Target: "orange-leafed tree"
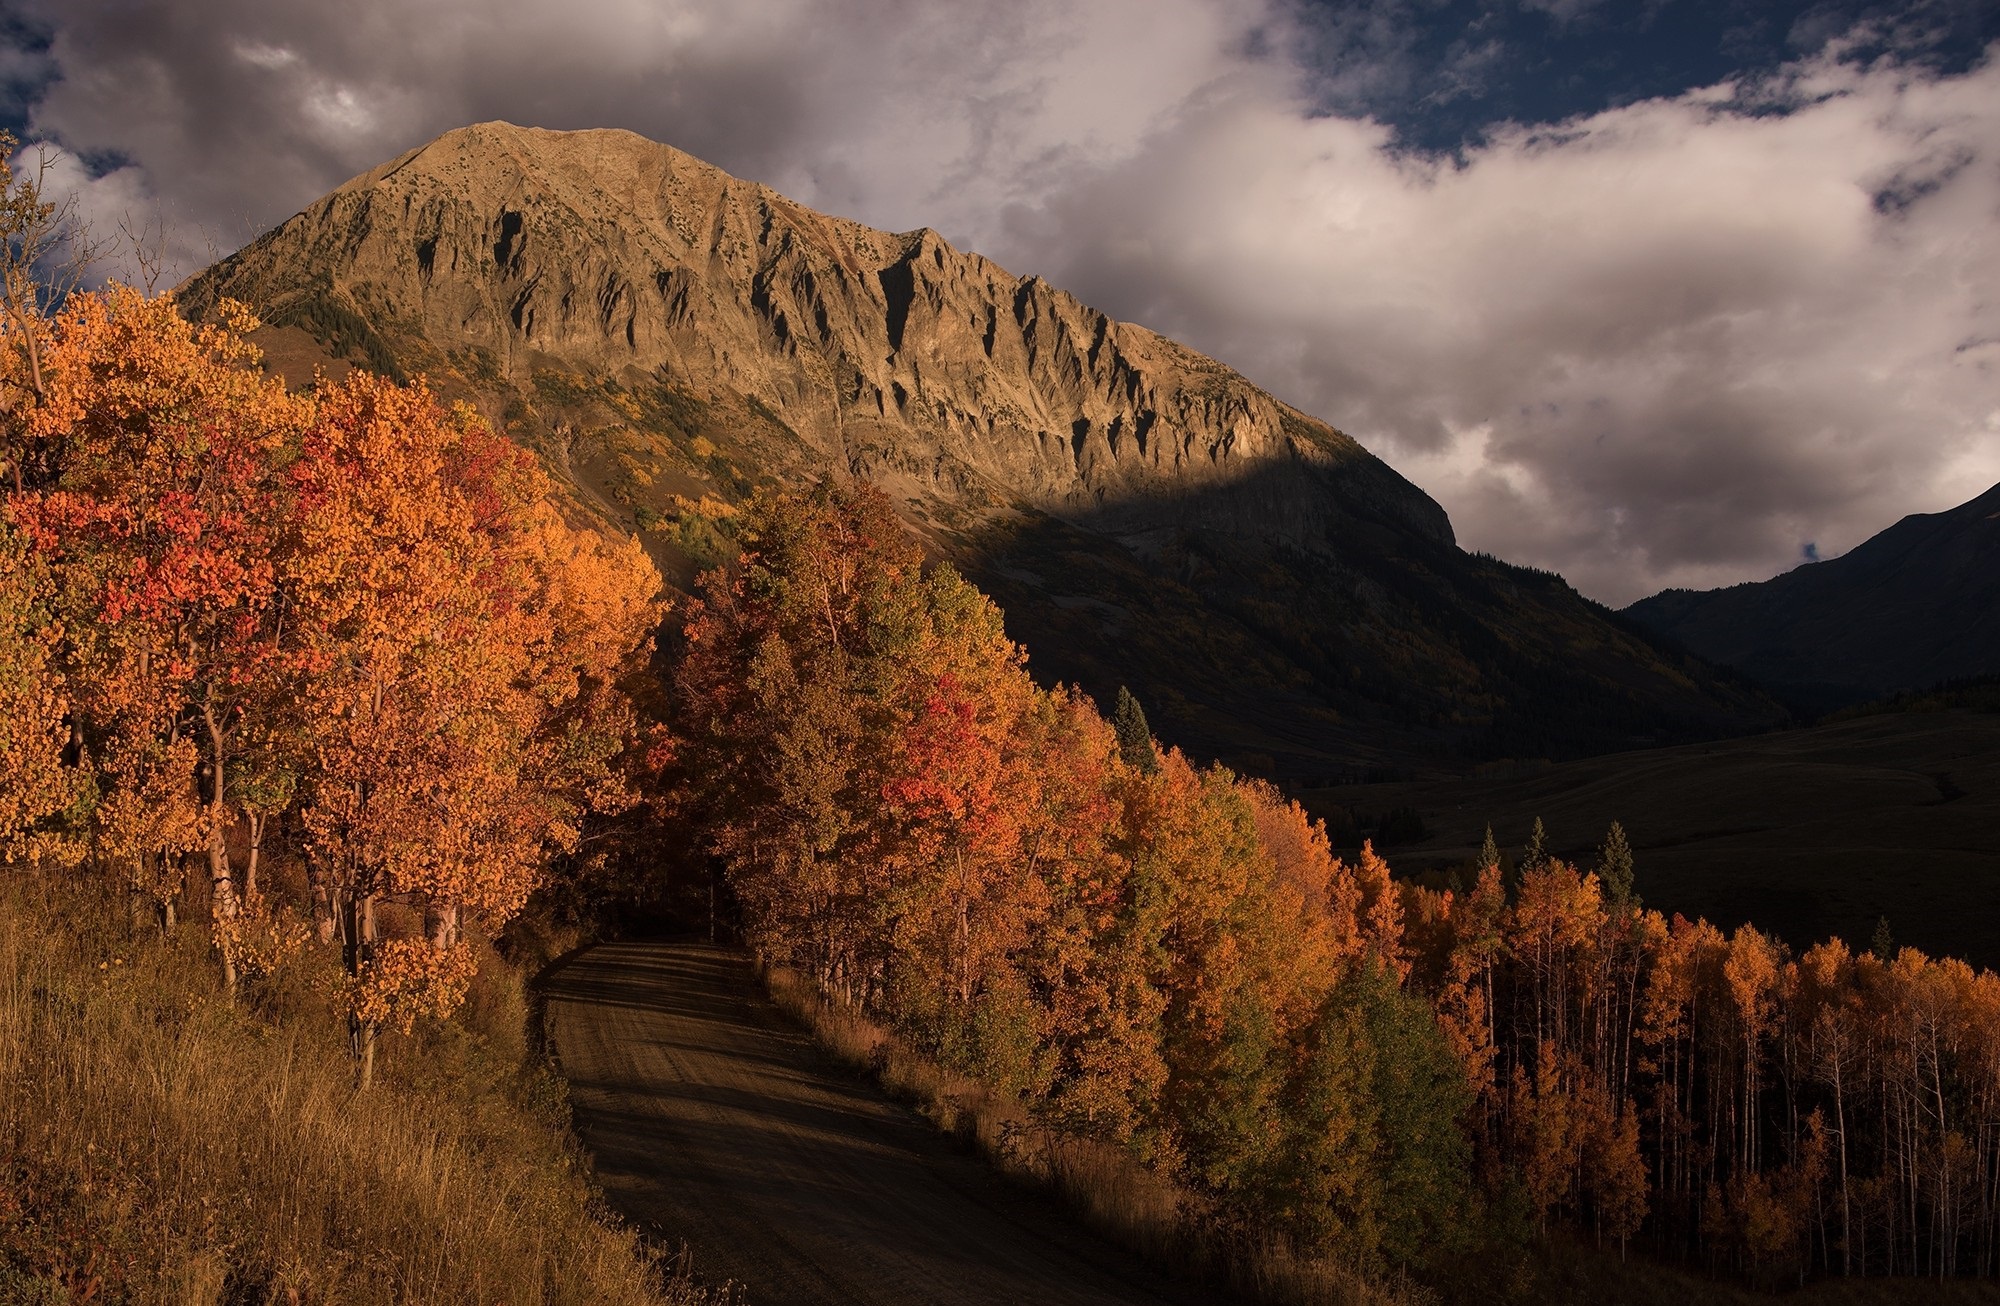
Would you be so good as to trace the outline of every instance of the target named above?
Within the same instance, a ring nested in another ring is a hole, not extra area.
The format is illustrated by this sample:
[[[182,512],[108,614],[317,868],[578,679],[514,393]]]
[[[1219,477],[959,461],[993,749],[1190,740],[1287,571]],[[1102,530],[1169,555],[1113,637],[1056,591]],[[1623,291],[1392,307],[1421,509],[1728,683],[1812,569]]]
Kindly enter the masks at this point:
[[[629,735],[629,720],[614,684],[656,616],[657,577],[634,545],[615,546],[564,524],[549,505],[549,484],[528,455],[491,434],[468,411],[447,411],[425,390],[356,373],[341,385],[322,384],[287,478],[297,504],[299,547],[285,575],[303,650],[300,698],[311,763],[304,814],[316,884],[353,979],[353,1029],[367,1079],[377,1027],[449,1010],[462,995],[473,969],[460,927],[467,911],[497,925],[523,906],[548,850],[575,846],[582,812],[618,798],[610,763]],[[386,900],[420,913],[421,930],[386,940],[377,911]]]
[[[929,636],[921,591],[921,558],[878,491],[828,482],[806,495],[767,495],[745,516],[742,557],[732,569],[707,574],[685,625],[685,651],[676,672],[676,721],[684,765],[700,786],[701,822],[713,854],[727,863],[751,941],[767,956],[805,970],[825,987],[853,1001],[876,1001],[886,977],[884,905],[891,890],[881,856],[880,816],[889,750],[913,716],[905,656]]]
[[[260,720],[287,697],[276,575],[289,545],[278,465],[294,437],[299,407],[278,382],[260,374],[240,316],[219,327],[189,325],[166,303],[117,287],[105,294],[71,296],[41,353],[42,392],[25,421],[46,473],[13,499],[9,511],[59,578],[56,601],[82,740],[106,771],[109,794],[98,810],[106,849],[127,862],[134,882],[164,903],[174,886],[180,853],[206,849],[215,919],[225,928],[238,917],[242,898],[228,849],[237,735],[245,722]],[[224,944],[224,972],[234,982],[234,954]]]
[[[1156,912],[1131,874],[1129,841],[1124,836],[1123,793],[1132,776],[1116,732],[1087,699],[1069,690],[1038,696],[1025,723],[1027,767],[1038,783],[1038,800],[1024,836],[1023,858],[1048,898],[1047,914],[1029,942],[1022,966],[1046,1007],[1047,1038],[1054,1060],[1044,1108],[1050,1119],[1077,1132],[1126,1142],[1140,1136],[1155,1118],[1167,1074],[1160,1041],[1165,996],[1148,981]]]
[[[1026,1066],[1041,1038],[1038,1016],[1030,1008],[1014,962],[1048,911],[1045,889],[1022,855],[1039,786],[1023,758],[1021,727],[1034,692],[1022,668],[1022,654],[1004,635],[998,609],[945,565],[925,575],[917,587],[925,621],[899,660],[902,726],[885,741],[879,808],[873,814],[874,843],[867,855],[881,866],[887,892],[878,905],[886,927],[892,1002],[910,1025],[928,1027],[923,1040],[961,1065],[1009,1065],[1008,1078],[1034,1077]]]
[[[0,863],[73,862],[81,856],[80,808],[88,794],[84,774],[69,753],[70,732],[67,684],[59,663],[60,630],[49,607],[51,583],[44,561],[0,518]]]

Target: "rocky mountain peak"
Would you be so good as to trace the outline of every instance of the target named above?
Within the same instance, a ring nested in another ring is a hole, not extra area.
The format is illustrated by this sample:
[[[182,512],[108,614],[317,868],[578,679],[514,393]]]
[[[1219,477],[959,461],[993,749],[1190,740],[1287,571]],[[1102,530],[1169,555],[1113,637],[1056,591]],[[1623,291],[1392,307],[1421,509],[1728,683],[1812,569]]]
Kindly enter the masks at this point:
[[[183,308],[200,316],[228,296],[260,311],[272,365],[304,379],[319,365],[425,373],[442,393],[479,404],[496,426],[535,451],[608,526],[636,531],[677,586],[729,555],[735,507],[761,483],[797,483],[831,472],[876,480],[935,554],[953,559],[1000,601],[1044,678],[1070,680],[1101,696],[1130,685],[1165,738],[1258,773],[1323,778],[1498,755],[1551,755],[1768,724],[1776,707],[1651,644],[1553,577],[1459,552],[1443,509],[1349,437],[1265,393],[1230,368],[1141,326],[1116,321],[1038,276],[1019,276],[925,228],[896,234],[817,212],[671,148],[622,131],[553,132],[489,122],[455,131],[354,179],[180,289]]]
[[[351,181],[186,287],[182,298],[198,309],[225,295],[260,304],[276,321],[306,315],[317,298],[350,308],[384,338],[491,357],[503,378],[526,383],[538,368],[578,368],[629,378],[665,375],[694,394],[754,397],[811,449],[811,461],[885,481],[902,499],[956,506],[1018,505],[1066,516],[1110,512],[1134,532],[1184,521],[1161,507],[1192,492],[1225,489],[1273,466],[1317,473],[1296,501],[1211,510],[1204,525],[1316,549],[1334,513],[1387,516],[1442,543],[1452,538],[1443,510],[1348,437],[1276,401],[1230,369],[1139,326],[1117,322],[1036,276],[1018,277],[982,256],[957,250],[930,228],[894,234],[820,214],[672,148],[623,131],[556,132],[489,122],[455,131]]]

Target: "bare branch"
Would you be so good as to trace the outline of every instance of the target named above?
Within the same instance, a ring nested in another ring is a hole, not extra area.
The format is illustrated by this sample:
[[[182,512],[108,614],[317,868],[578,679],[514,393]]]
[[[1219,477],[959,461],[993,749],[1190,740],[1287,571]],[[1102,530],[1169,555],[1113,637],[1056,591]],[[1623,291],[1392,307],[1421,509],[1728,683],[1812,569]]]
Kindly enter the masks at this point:
[[[133,216],[129,211],[119,220],[120,243],[127,249],[139,275],[141,289],[148,299],[155,298],[166,267],[170,229],[162,208],[156,200],[150,210],[135,224]]]

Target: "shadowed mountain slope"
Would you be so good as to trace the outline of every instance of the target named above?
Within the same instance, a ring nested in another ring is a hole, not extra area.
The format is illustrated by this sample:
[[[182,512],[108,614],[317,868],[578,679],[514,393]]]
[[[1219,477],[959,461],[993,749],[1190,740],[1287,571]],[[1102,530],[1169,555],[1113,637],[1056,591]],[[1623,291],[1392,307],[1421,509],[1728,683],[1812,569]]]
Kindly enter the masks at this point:
[[[1910,515],[1839,558],[1802,566],[1773,579],[1709,591],[1667,590],[1625,609],[1633,620],[1671,636],[1702,657],[1731,666],[1806,708],[1829,708],[1947,681],[2000,673],[2000,485],[1964,504],[1940,513]]]
[[[1131,682],[1164,738],[1263,772],[1301,777],[1448,766],[1467,756],[1570,753],[1761,727],[1782,715],[1763,695],[1653,641],[1550,576],[1463,554],[1441,507],[1346,435],[1266,394],[1226,367],[1142,327],[1114,321],[1037,277],[1018,277],[923,230],[895,235],[817,213],[667,147],[621,131],[559,133],[489,123],[456,131],[352,181],[180,289],[183,307],[198,315],[233,297],[260,311],[273,363],[296,377],[331,361],[427,375],[444,394],[471,400],[575,487],[580,506],[640,535],[677,585],[727,555],[734,506],[759,485],[842,473],[881,483],[928,546],[997,594],[1043,677],[1076,680],[1099,697]]]

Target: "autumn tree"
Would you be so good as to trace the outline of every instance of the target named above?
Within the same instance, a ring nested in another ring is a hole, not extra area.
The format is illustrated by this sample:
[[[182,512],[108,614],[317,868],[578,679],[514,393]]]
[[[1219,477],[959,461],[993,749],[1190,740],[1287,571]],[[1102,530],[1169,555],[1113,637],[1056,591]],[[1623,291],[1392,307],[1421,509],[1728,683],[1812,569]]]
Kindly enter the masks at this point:
[[[312,764],[303,811],[314,875],[353,980],[355,1041],[368,1079],[376,1028],[450,1010],[464,994],[474,963],[459,934],[467,911],[497,926],[523,906],[548,851],[575,847],[582,813],[620,798],[610,763],[630,731],[614,682],[655,618],[656,576],[633,541],[614,544],[564,524],[531,457],[487,431],[468,410],[446,411],[420,384],[405,386],[357,372],[340,384],[322,383],[286,479],[296,502],[298,545],[283,576],[302,650],[299,694]],[[401,938],[384,938],[378,910],[386,900],[410,906],[423,928]]]
[[[81,854],[79,810],[88,798],[85,775],[69,754],[70,732],[67,686],[59,665],[59,629],[49,608],[51,584],[44,561],[0,518],[0,863],[74,862]]]
[[[1107,721],[1074,691],[1033,687],[993,608],[946,566],[927,568],[878,493],[830,483],[805,494],[769,494],[746,515],[743,557],[707,579],[676,671],[678,758],[703,783],[701,830],[740,895],[752,944],[883,1017],[927,1050],[1009,1094],[1049,1125],[1118,1142],[1197,1192],[1212,1221],[1373,1267],[1421,1265],[1461,1250],[1475,1173],[1492,1203],[1623,1250],[1631,1241],[1768,1281],[1815,1271],[1991,1272],[2000,1251],[2000,1141],[1979,1123],[2000,1111],[2000,978],[1904,949],[1854,957],[1829,944],[1797,958],[1773,936],[1644,910],[1632,888],[1630,843],[1614,824],[1589,871],[1556,859],[1538,820],[1510,887],[1490,837],[1472,886],[1437,892],[1397,879],[1371,845],[1350,863],[1333,854],[1323,829],[1275,791],[1140,739],[1128,710]]]
[[[43,477],[13,499],[9,510],[59,579],[55,601],[64,631],[66,668],[84,744],[107,772],[107,797],[97,810],[105,848],[126,861],[134,885],[164,904],[176,885],[181,854],[206,850],[216,919],[226,924],[238,917],[241,899],[227,849],[234,741],[239,727],[285,696],[276,569],[288,547],[277,467],[293,438],[298,408],[277,381],[264,378],[241,332],[247,321],[201,328],[182,321],[169,303],[116,287],[104,295],[72,295],[40,351],[39,401],[24,417],[26,436],[41,452]],[[224,968],[233,985],[235,961],[225,945]]]

